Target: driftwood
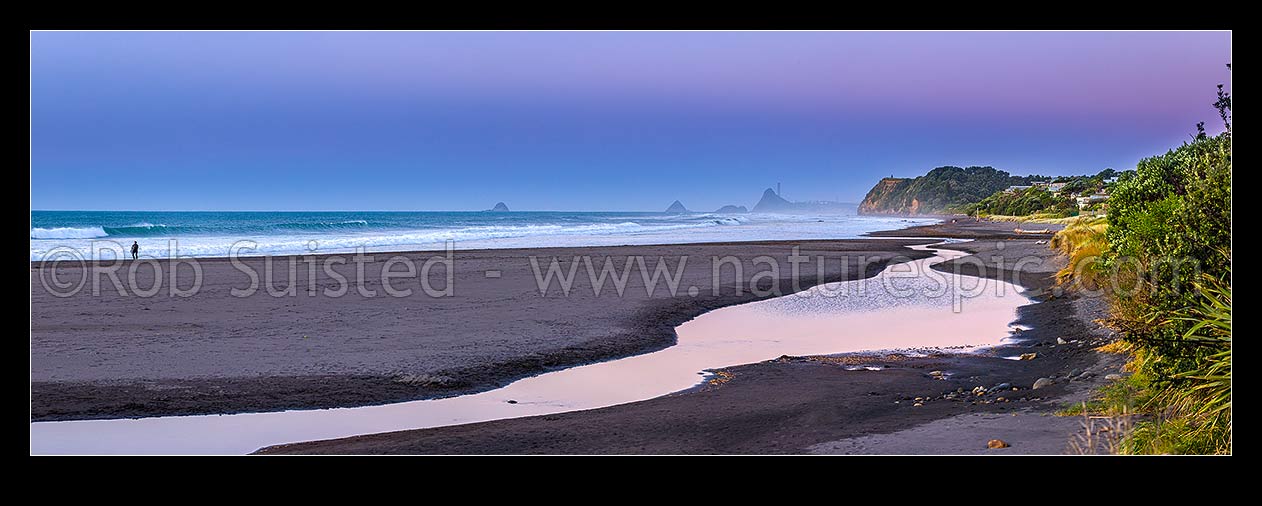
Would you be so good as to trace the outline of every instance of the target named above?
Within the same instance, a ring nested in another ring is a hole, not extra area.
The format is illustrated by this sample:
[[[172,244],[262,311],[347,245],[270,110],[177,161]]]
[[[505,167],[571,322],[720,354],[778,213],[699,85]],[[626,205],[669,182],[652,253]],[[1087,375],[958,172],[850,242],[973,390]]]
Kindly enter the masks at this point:
[[[1033,230],[1025,230],[1018,228],[1014,229],[1014,233],[1021,234],[1048,234],[1053,233],[1049,229]]]

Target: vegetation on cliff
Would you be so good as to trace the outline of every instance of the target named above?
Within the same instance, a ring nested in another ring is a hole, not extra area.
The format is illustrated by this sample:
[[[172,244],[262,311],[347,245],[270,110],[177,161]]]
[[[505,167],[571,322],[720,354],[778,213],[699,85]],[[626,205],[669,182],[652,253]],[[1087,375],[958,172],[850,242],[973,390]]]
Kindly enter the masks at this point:
[[[1109,168],[1092,175],[1046,177],[1038,175],[1017,176],[989,167],[939,167],[922,176],[914,178],[884,178],[869,191],[859,208],[861,214],[930,214],[955,213],[1012,216],[1017,217],[1037,214],[1046,218],[1058,218],[1076,216],[1080,210],[1074,197],[1105,193],[1119,181],[1133,177],[1134,170],[1122,172]],[[1102,204],[1092,204],[1088,210],[1099,208]]]
[[[886,213],[901,214],[927,214],[951,212],[961,212],[963,207],[976,202],[1014,185],[1028,185],[1031,181],[1044,179],[1040,176],[1013,176],[1007,172],[990,167],[973,166],[965,168],[950,166],[934,168],[926,174],[912,179],[885,178],[869,191],[859,208],[859,213],[872,214]]]

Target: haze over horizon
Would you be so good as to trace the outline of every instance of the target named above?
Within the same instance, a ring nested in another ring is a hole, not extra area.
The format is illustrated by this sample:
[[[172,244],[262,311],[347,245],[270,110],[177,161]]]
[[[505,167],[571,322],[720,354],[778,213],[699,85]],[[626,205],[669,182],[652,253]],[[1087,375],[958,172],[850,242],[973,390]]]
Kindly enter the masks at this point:
[[[1227,32],[87,32],[31,32],[31,205],[34,210],[483,210],[503,200],[513,210],[660,211],[676,199],[692,210],[709,211],[726,204],[753,206],[764,189],[782,182],[787,199],[857,202],[881,176],[914,177],[940,165],[987,165],[1016,174],[1091,174],[1108,167],[1120,170],[1187,140],[1200,120],[1211,134],[1223,130],[1212,106],[1216,83],[1230,85],[1231,33]]]

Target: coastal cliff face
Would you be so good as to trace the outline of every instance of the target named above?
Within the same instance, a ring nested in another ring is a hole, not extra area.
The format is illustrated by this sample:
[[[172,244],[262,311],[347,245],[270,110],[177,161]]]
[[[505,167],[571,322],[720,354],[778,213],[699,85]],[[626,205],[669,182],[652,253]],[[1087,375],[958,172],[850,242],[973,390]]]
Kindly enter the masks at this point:
[[[864,214],[893,213],[904,212],[899,210],[904,207],[902,202],[893,202],[905,194],[905,187],[910,183],[911,179],[903,178],[883,178],[868,192],[859,207],[859,213]]]
[[[961,206],[977,202],[1012,185],[1026,185],[1038,176],[1012,176],[1007,172],[988,167],[973,166],[965,168],[946,166],[933,169],[925,175],[910,179],[904,178],[883,178],[867,194],[859,207],[859,214],[934,214],[958,212]]]

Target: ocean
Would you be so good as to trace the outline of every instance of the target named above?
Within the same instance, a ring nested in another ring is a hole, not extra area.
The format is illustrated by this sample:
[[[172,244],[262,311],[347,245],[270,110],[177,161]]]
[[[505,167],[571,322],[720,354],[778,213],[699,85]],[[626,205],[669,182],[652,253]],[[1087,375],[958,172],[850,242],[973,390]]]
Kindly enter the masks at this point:
[[[692,243],[726,241],[822,239],[855,238],[867,232],[935,222],[931,219],[859,216],[852,206],[847,213],[810,215],[625,212],[143,212],[106,211],[31,211],[30,258],[35,262],[49,256],[111,260],[137,241],[143,256],[224,257],[234,251],[241,256],[350,252],[358,248],[373,252],[443,249],[445,241],[454,241],[456,249]]]

